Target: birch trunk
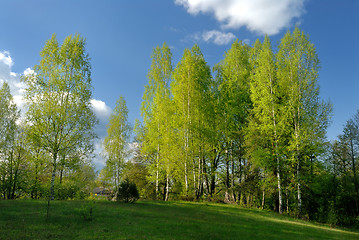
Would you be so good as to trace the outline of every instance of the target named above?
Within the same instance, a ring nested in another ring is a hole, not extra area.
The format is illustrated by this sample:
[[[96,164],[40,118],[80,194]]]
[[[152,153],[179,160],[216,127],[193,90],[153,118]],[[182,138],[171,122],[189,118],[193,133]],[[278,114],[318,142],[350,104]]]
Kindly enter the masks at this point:
[[[158,198],[159,186],[159,150],[160,148],[158,143],[157,148],[156,164],[156,184],[155,188],[156,187],[155,191],[156,195],[156,199]]]
[[[265,189],[263,186],[262,197],[262,207],[261,205],[262,211],[264,209],[265,201]]]
[[[235,202],[236,202],[236,198],[234,188],[234,174],[235,176],[234,171],[234,165],[233,150],[233,141],[231,141],[231,156],[230,154],[231,162],[231,181],[232,197],[232,201]]]
[[[298,219],[301,215],[302,202],[301,195],[301,185],[300,168],[301,167],[300,160],[299,143],[298,144],[299,138],[299,128],[298,123],[295,123],[295,130],[296,144],[296,148],[297,154],[296,152],[297,165],[296,169],[297,177],[297,191],[298,209]],[[298,111],[299,113],[299,110]]]
[[[166,178],[166,192],[165,201],[168,201],[169,191],[169,171],[167,171]]]
[[[274,145],[275,149],[275,153],[277,169],[277,175],[278,195],[278,200],[279,204],[278,209],[280,214],[282,214],[283,210],[282,209],[282,194],[281,183],[280,166],[280,162],[278,150],[278,141],[277,130],[276,126],[277,126],[276,120],[276,116],[275,112],[273,94],[274,94],[273,89],[273,82],[271,76],[270,79],[270,87],[272,111],[273,124],[274,136],[274,140],[275,144]]]
[[[51,200],[54,200],[54,185],[56,172],[57,162],[57,153],[56,151],[53,155],[53,170],[51,180],[50,197]]]

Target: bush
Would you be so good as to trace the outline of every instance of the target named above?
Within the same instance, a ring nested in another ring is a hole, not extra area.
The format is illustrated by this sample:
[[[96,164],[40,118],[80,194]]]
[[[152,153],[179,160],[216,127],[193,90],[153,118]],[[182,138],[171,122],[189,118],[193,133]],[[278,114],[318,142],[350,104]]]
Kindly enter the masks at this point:
[[[91,200],[87,200],[86,203],[82,204],[80,208],[76,208],[75,211],[86,221],[92,221],[93,219],[93,211],[95,204],[94,200],[93,199]]]
[[[129,182],[129,180],[127,178],[125,181],[120,184],[117,195],[117,201],[132,202],[130,203],[134,202],[139,199],[139,194],[137,189],[136,184]]]

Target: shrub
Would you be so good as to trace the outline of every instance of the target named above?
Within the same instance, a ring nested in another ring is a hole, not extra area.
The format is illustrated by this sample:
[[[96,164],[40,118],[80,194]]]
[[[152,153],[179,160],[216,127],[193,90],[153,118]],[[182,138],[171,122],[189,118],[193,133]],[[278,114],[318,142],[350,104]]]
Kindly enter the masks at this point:
[[[91,200],[86,201],[86,203],[82,204],[80,208],[76,208],[75,211],[86,221],[92,221],[93,219],[93,211],[95,204],[94,200],[93,199]]]
[[[117,197],[117,201],[132,202],[130,203],[134,202],[139,199],[139,194],[135,183],[132,183],[127,179],[121,183],[118,190]]]

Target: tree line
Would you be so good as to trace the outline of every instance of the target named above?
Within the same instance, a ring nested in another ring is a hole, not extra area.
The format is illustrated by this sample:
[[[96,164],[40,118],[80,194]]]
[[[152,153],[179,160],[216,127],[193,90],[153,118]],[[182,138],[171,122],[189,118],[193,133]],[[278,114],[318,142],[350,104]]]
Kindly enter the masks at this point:
[[[288,32],[282,39],[277,54],[273,52],[269,38],[266,36],[262,44],[258,39],[252,48],[237,40],[225,54],[224,59],[211,70],[197,45],[190,49],[186,49],[176,68],[172,70],[171,53],[167,44],[153,50],[152,63],[148,76],[150,82],[146,87],[142,110],[144,121],[138,134],[142,156],[149,164],[149,173],[155,183],[156,197],[160,191],[160,185],[164,188],[162,193],[168,200],[169,188],[177,190],[170,193],[193,199],[198,199],[204,196],[210,199],[222,192],[224,202],[240,202],[244,204],[252,204],[259,200],[256,189],[262,191],[261,204],[265,204],[266,193],[275,185],[275,205],[279,212],[283,212],[284,203],[283,190],[291,192],[286,195],[295,194],[298,215],[302,210],[302,193],[305,182],[306,168],[310,165],[309,159],[319,155],[325,140],[325,133],[331,109],[331,105],[320,100],[317,79],[319,63],[314,47],[298,28],[292,33]]]
[[[91,67],[84,40],[78,35],[70,36],[60,45],[54,36],[45,44],[39,64],[34,66],[34,73],[22,77],[27,86],[24,97],[27,104],[26,118],[21,118],[6,83],[1,87],[0,120],[0,185],[1,197],[10,199],[20,197],[59,199],[86,198],[95,185],[110,189],[116,192],[123,181],[136,183],[142,198],[162,200],[176,200],[217,201],[274,210],[282,214],[287,214],[333,224],[352,225],[358,224],[359,204],[359,190],[356,170],[358,166],[359,142],[359,112],[347,122],[337,141],[327,142],[326,133],[332,111],[331,103],[320,99],[318,82],[319,61],[315,48],[307,35],[297,28],[292,32],[288,31],[275,48],[267,35],[262,42],[258,40],[251,46],[237,40],[225,54],[223,60],[211,68],[207,63],[198,45],[186,50],[177,65],[173,67],[171,50],[166,44],[154,48],[151,56],[152,62],[148,72],[141,110],[143,121],[136,121],[133,128],[135,136],[130,148],[131,125],[127,119],[128,111],[125,99],[120,97],[110,118],[103,146],[106,164],[97,177],[91,162],[93,151],[94,127],[97,121],[90,107],[91,93]]]
[[[194,45],[191,49],[185,49],[182,57],[174,68],[172,61],[172,54],[168,45],[164,44],[153,49],[151,57],[152,61],[148,74],[148,83],[145,87],[141,111],[143,122],[137,121],[134,126],[136,147],[130,162],[123,156],[110,157],[109,163],[117,162],[116,167],[123,179],[129,179],[138,185],[142,197],[167,201],[176,199],[202,201],[217,201],[274,210],[280,213],[329,223],[349,225],[357,224],[358,206],[358,187],[356,172],[357,163],[356,158],[359,135],[351,131],[352,141],[344,140],[344,135],[339,137],[339,142],[327,142],[326,133],[332,112],[332,104],[320,98],[318,81],[319,61],[315,48],[307,35],[297,28],[292,32],[288,31],[283,37],[278,45],[273,48],[270,40],[267,35],[262,42],[258,40],[251,46],[236,40],[225,54],[223,60],[211,68],[206,62],[198,45]],[[121,131],[127,124],[127,108],[123,111],[116,111],[113,116],[125,118],[116,128],[112,123],[108,129],[108,135],[125,133],[117,139],[125,139],[129,131]],[[108,165],[100,174],[99,179],[105,185],[111,185],[111,178],[115,173]],[[354,130],[359,128],[359,116],[350,121]],[[114,149],[107,149],[108,156],[119,151]],[[120,98],[118,106],[125,105],[124,99]]]

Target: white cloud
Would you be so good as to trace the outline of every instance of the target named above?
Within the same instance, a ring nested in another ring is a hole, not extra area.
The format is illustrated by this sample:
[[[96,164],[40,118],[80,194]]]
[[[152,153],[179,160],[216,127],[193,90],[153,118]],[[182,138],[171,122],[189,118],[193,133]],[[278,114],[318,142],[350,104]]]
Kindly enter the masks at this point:
[[[25,104],[25,103],[22,96],[20,95],[15,95],[14,94],[13,99],[18,108],[22,110],[21,112],[24,113],[23,108],[24,110]]]
[[[102,144],[107,133],[107,126],[112,110],[104,101],[95,99],[92,99],[91,102],[92,108],[99,121],[99,122],[95,129],[95,133],[96,133],[98,137],[95,141],[94,145],[95,149],[95,156],[96,156],[93,160],[94,163],[97,170],[102,169],[105,165],[106,160],[104,158],[102,154],[104,149]]]
[[[111,108],[106,105],[106,103],[101,100],[92,99],[91,102],[93,108],[95,112],[101,113],[109,116],[110,115],[112,110],[111,109]]]
[[[108,105],[107,107],[106,103],[100,100],[92,99],[91,101],[92,109],[99,121],[99,122],[95,129],[95,132],[101,141],[105,138],[107,130],[107,125],[109,121],[109,118],[112,112],[112,110]]]
[[[222,28],[227,29],[238,29],[242,27],[245,27],[251,31],[263,34],[273,35],[278,33],[282,29],[289,26],[294,18],[299,18],[304,12],[304,2],[307,0],[175,0],[176,4],[184,6],[189,13],[195,15],[201,13],[212,13],[218,21],[222,24]]]
[[[179,32],[182,31],[177,28],[173,27],[169,27],[169,31],[174,32]]]
[[[99,138],[94,141],[94,151],[95,157],[93,158],[93,162],[96,170],[99,170],[105,167],[106,163],[106,161],[104,157],[102,156],[103,148],[103,144],[102,146],[103,139]]]
[[[225,45],[232,42],[237,37],[232,33],[226,33],[215,30],[210,30],[212,31],[207,31],[202,33],[201,37],[204,41],[208,42],[212,41],[214,43],[218,45]]]
[[[0,61],[2,62],[10,68],[12,67],[13,63],[13,61],[11,57],[10,58],[10,53],[7,51],[2,51],[4,52],[0,52]]]
[[[242,40],[242,42],[248,45],[250,45],[250,39],[246,39]]]
[[[5,81],[9,84],[11,94],[13,95],[14,101],[17,104],[18,108],[22,110],[22,114],[24,111],[24,102],[22,97],[25,87],[24,83],[20,81],[20,74],[15,73],[11,71],[11,69],[14,63],[8,51],[2,51],[4,52],[0,52],[0,88]]]
[[[108,105],[107,107],[106,103],[100,100],[92,99],[91,102],[92,108],[95,114],[99,120],[99,126],[101,126],[101,130],[102,132],[98,132],[98,135],[104,136],[106,134],[106,130],[106,126],[109,120],[109,118],[112,112],[112,110]],[[105,130],[105,131],[102,131],[104,128]]]
[[[229,32],[227,33],[215,30],[212,30],[208,31],[198,32],[194,34],[188,35],[186,37],[183,41],[192,41],[197,42],[201,41],[209,43],[213,43],[217,45],[226,45],[233,42],[236,38],[236,37],[233,33]]]
[[[35,73],[34,70],[30,68],[26,68],[23,73],[25,75],[30,75]]]

